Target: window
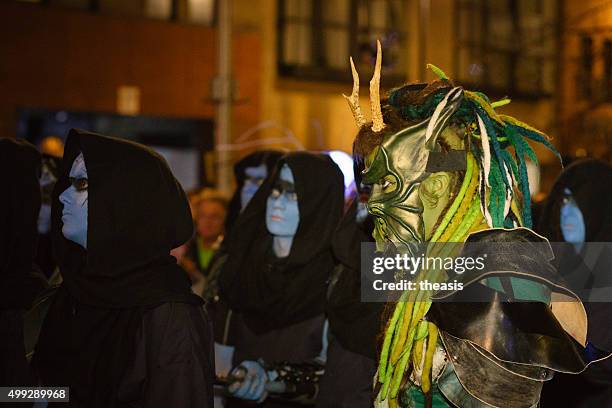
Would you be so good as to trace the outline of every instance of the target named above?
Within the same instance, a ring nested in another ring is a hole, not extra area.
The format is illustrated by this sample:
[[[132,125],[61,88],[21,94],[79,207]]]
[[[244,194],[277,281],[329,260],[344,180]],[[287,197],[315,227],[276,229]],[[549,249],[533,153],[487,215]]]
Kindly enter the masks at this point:
[[[212,25],[214,18],[214,8],[215,4],[214,0],[188,0],[185,5],[187,10],[187,21],[199,24],[208,25]]]
[[[85,10],[89,10],[91,6],[90,4],[90,0],[46,0],[46,5],[54,6],[71,9]]]
[[[536,97],[549,95],[555,89],[555,60],[558,11],[557,0],[456,0],[457,12],[456,24],[457,52],[455,61],[459,81],[499,96],[507,95]]]
[[[215,24],[215,14],[216,0],[99,0],[19,0],[19,1],[39,4],[44,6],[87,11],[101,14],[140,17],[169,21],[178,21],[202,25],[211,26]]]
[[[371,75],[376,55],[376,40],[380,38],[383,48],[383,70],[382,81],[391,83],[403,80],[404,65],[402,47],[405,35],[401,28],[405,26],[404,0],[278,0],[278,68],[280,76],[311,80],[350,81],[349,56],[353,57],[361,78],[366,78]]]

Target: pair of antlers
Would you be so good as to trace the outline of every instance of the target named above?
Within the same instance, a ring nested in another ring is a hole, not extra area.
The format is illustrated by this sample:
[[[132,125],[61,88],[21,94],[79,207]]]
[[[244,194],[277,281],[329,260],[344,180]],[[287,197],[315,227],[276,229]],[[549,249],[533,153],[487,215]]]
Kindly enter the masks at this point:
[[[381,43],[377,39],[377,53],[374,73],[370,83],[370,100],[372,120],[372,131],[377,132],[381,131],[385,126],[383,118],[380,100],[380,81],[382,61],[382,54]],[[354,118],[358,127],[361,128],[367,123],[361,111],[359,100],[359,76],[351,56],[350,61],[353,79],[353,89],[350,96],[343,95],[347,101],[352,112]]]

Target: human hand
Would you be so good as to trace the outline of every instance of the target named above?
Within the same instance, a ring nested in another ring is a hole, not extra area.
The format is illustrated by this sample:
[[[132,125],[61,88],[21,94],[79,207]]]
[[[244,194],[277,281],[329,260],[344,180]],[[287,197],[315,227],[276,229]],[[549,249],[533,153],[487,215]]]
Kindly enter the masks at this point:
[[[228,392],[235,397],[247,400],[262,402],[268,396],[265,388],[268,378],[267,374],[264,368],[259,362],[246,360],[242,362],[238,367],[234,367],[229,376],[235,380],[228,386]]]

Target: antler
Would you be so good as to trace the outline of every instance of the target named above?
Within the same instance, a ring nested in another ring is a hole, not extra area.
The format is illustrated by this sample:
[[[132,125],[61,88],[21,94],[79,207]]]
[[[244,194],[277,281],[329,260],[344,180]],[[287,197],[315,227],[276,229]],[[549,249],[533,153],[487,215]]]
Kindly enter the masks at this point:
[[[365,119],[361,111],[359,100],[359,77],[353,61],[352,57],[350,57],[350,61],[353,79],[353,89],[350,97],[343,94],[343,96],[347,101],[357,125],[359,129],[366,123]]]
[[[372,118],[373,123],[371,128],[373,132],[378,132],[384,128],[385,126],[383,118],[380,100],[380,81],[382,62],[382,49],[380,41],[377,39],[377,53],[374,73],[370,83],[370,99]]]
[[[374,73],[370,83],[370,100],[372,116],[372,131],[378,132],[385,127],[382,112],[380,100],[380,81],[382,62],[382,49],[380,41],[377,40],[377,54]],[[353,80],[353,89],[350,97],[343,94],[348,103],[358,127],[361,128],[366,122],[361,110],[359,102],[359,77],[351,56],[350,61]]]

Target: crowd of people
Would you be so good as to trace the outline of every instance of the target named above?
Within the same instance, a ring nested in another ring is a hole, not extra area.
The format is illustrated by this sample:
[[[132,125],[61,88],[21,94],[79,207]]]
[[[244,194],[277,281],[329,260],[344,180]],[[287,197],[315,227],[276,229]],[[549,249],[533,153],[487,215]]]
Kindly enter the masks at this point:
[[[36,402],[37,406],[111,407],[287,407],[309,405],[319,407],[425,406],[434,407],[612,407],[612,366],[606,358],[612,350],[612,315],[608,301],[586,302],[569,288],[611,288],[611,252],[586,244],[611,242],[612,169],[609,164],[593,159],[576,160],[561,171],[545,202],[531,204],[522,160],[505,154],[510,139],[516,152],[529,149],[519,137],[541,134],[512,118],[498,118],[483,94],[469,94],[444,78],[432,83],[405,86],[392,92],[379,114],[366,124],[354,99],[351,106],[360,129],[354,144],[355,181],[348,195],[341,169],[328,154],[313,152],[254,151],[235,163],[236,190],[230,199],[209,188],[186,194],[161,156],[139,143],[74,129],[68,134],[62,158],[42,157],[35,147],[19,139],[0,139],[0,180],[3,190],[0,237],[0,386],[70,386],[70,403]],[[557,242],[571,248],[562,252],[519,254],[500,252],[491,257],[491,269],[465,286],[480,285],[487,298],[479,303],[426,301],[411,294],[397,302],[379,303],[361,301],[361,244],[368,241],[399,246],[413,242],[494,242]],[[551,284],[550,273],[570,283]],[[572,300],[559,304],[553,299],[560,293]]]

